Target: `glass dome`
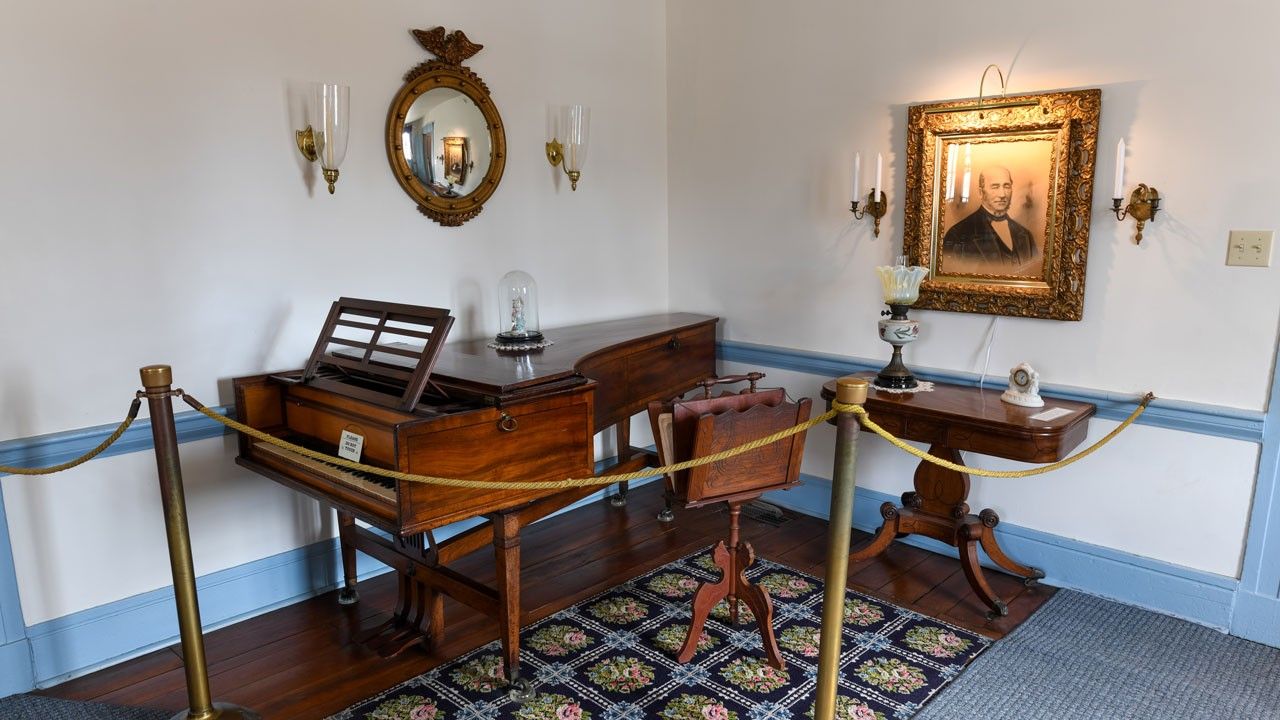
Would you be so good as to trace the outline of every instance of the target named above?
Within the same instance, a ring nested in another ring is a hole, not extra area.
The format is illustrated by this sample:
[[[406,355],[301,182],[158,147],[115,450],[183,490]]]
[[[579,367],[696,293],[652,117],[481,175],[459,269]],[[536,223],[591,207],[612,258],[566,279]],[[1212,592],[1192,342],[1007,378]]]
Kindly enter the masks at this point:
[[[537,289],[536,282],[529,274],[518,270],[513,270],[504,275],[499,282],[498,293],[499,332],[497,336],[498,342],[515,344],[537,342],[543,339],[539,322]]]

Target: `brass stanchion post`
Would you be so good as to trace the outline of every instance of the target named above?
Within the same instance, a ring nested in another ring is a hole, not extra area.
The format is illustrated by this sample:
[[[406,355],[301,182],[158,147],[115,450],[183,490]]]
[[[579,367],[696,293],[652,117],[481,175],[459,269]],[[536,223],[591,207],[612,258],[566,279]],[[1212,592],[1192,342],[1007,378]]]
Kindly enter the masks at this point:
[[[211,699],[197,595],[171,397],[172,371],[168,365],[153,365],[139,369],[149,407],[175,595],[190,708],[174,716],[173,720],[261,720],[255,712],[228,703],[213,703]]]
[[[814,720],[833,720],[834,716],[843,623],[843,614],[851,536],[851,528],[855,483],[856,443],[860,425],[854,412],[840,412],[836,419],[837,432],[829,522],[828,542],[815,708]],[[855,377],[843,377],[835,381],[835,400],[840,403],[861,405],[866,401],[868,380]]]

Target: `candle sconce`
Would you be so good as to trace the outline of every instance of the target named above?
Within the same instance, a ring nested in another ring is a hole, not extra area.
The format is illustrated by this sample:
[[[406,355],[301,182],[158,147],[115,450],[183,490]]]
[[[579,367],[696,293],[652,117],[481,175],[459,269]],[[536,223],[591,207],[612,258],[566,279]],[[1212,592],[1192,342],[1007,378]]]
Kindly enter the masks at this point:
[[[868,215],[872,215],[874,226],[872,231],[877,238],[880,230],[881,218],[887,213],[887,197],[883,190],[879,191],[879,199],[875,199],[875,190],[868,193],[865,206],[860,209],[860,202],[856,200],[851,202],[851,211],[856,219],[861,220]]]
[[[1160,197],[1157,189],[1140,183],[1131,193],[1128,204],[1122,208],[1122,197],[1113,197],[1113,210],[1118,221],[1122,221],[1131,216],[1136,220],[1136,231],[1135,242],[1140,244],[1143,237],[1143,230],[1146,222],[1153,221],[1159,208]]]

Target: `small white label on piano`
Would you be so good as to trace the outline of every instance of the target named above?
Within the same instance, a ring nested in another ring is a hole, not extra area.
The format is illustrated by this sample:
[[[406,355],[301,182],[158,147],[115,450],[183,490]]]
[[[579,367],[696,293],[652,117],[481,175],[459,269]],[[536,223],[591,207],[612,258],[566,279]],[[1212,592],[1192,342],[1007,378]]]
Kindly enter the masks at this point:
[[[343,430],[341,435],[338,452],[339,457],[356,462],[360,462],[364,438],[363,436],[353,433],[347,430]]]
[[[1070,410],[1060,407],[1058,408],[1050,408],[1030,416],[1030,419],[1046,422],[1071,414]]]

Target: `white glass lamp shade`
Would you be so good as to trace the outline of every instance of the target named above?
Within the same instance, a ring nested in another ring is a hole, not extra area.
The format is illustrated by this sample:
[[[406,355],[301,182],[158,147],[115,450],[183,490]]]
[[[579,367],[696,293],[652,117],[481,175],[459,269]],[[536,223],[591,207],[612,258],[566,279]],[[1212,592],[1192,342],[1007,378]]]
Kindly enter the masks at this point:
[[[316,90],[315,121],[313,125],[314,142],[321,167],[327,170],[337,170],[344,159],[348,144],[349,126],[349,87],[335,84],[318,84]]]
[[[912,305],[918,298],[919,288],[929,271],[926,267],[898,265],[896,266],[877,266],[876,270],[882,283],[884,300],[885,304]]]
[[[499,282],[498,293],[499,329],[498,336],[500,340],[511,342],[541,339],[538,310],[537,286],[533,278],[527,273],[516,269],[504,275]]]
[[[557,130],[560,135],[564,154],[563,160],[565,172],[580,173],[585,162],[589,138],[590,108],[582,105],[573,105],[563,108]]]

